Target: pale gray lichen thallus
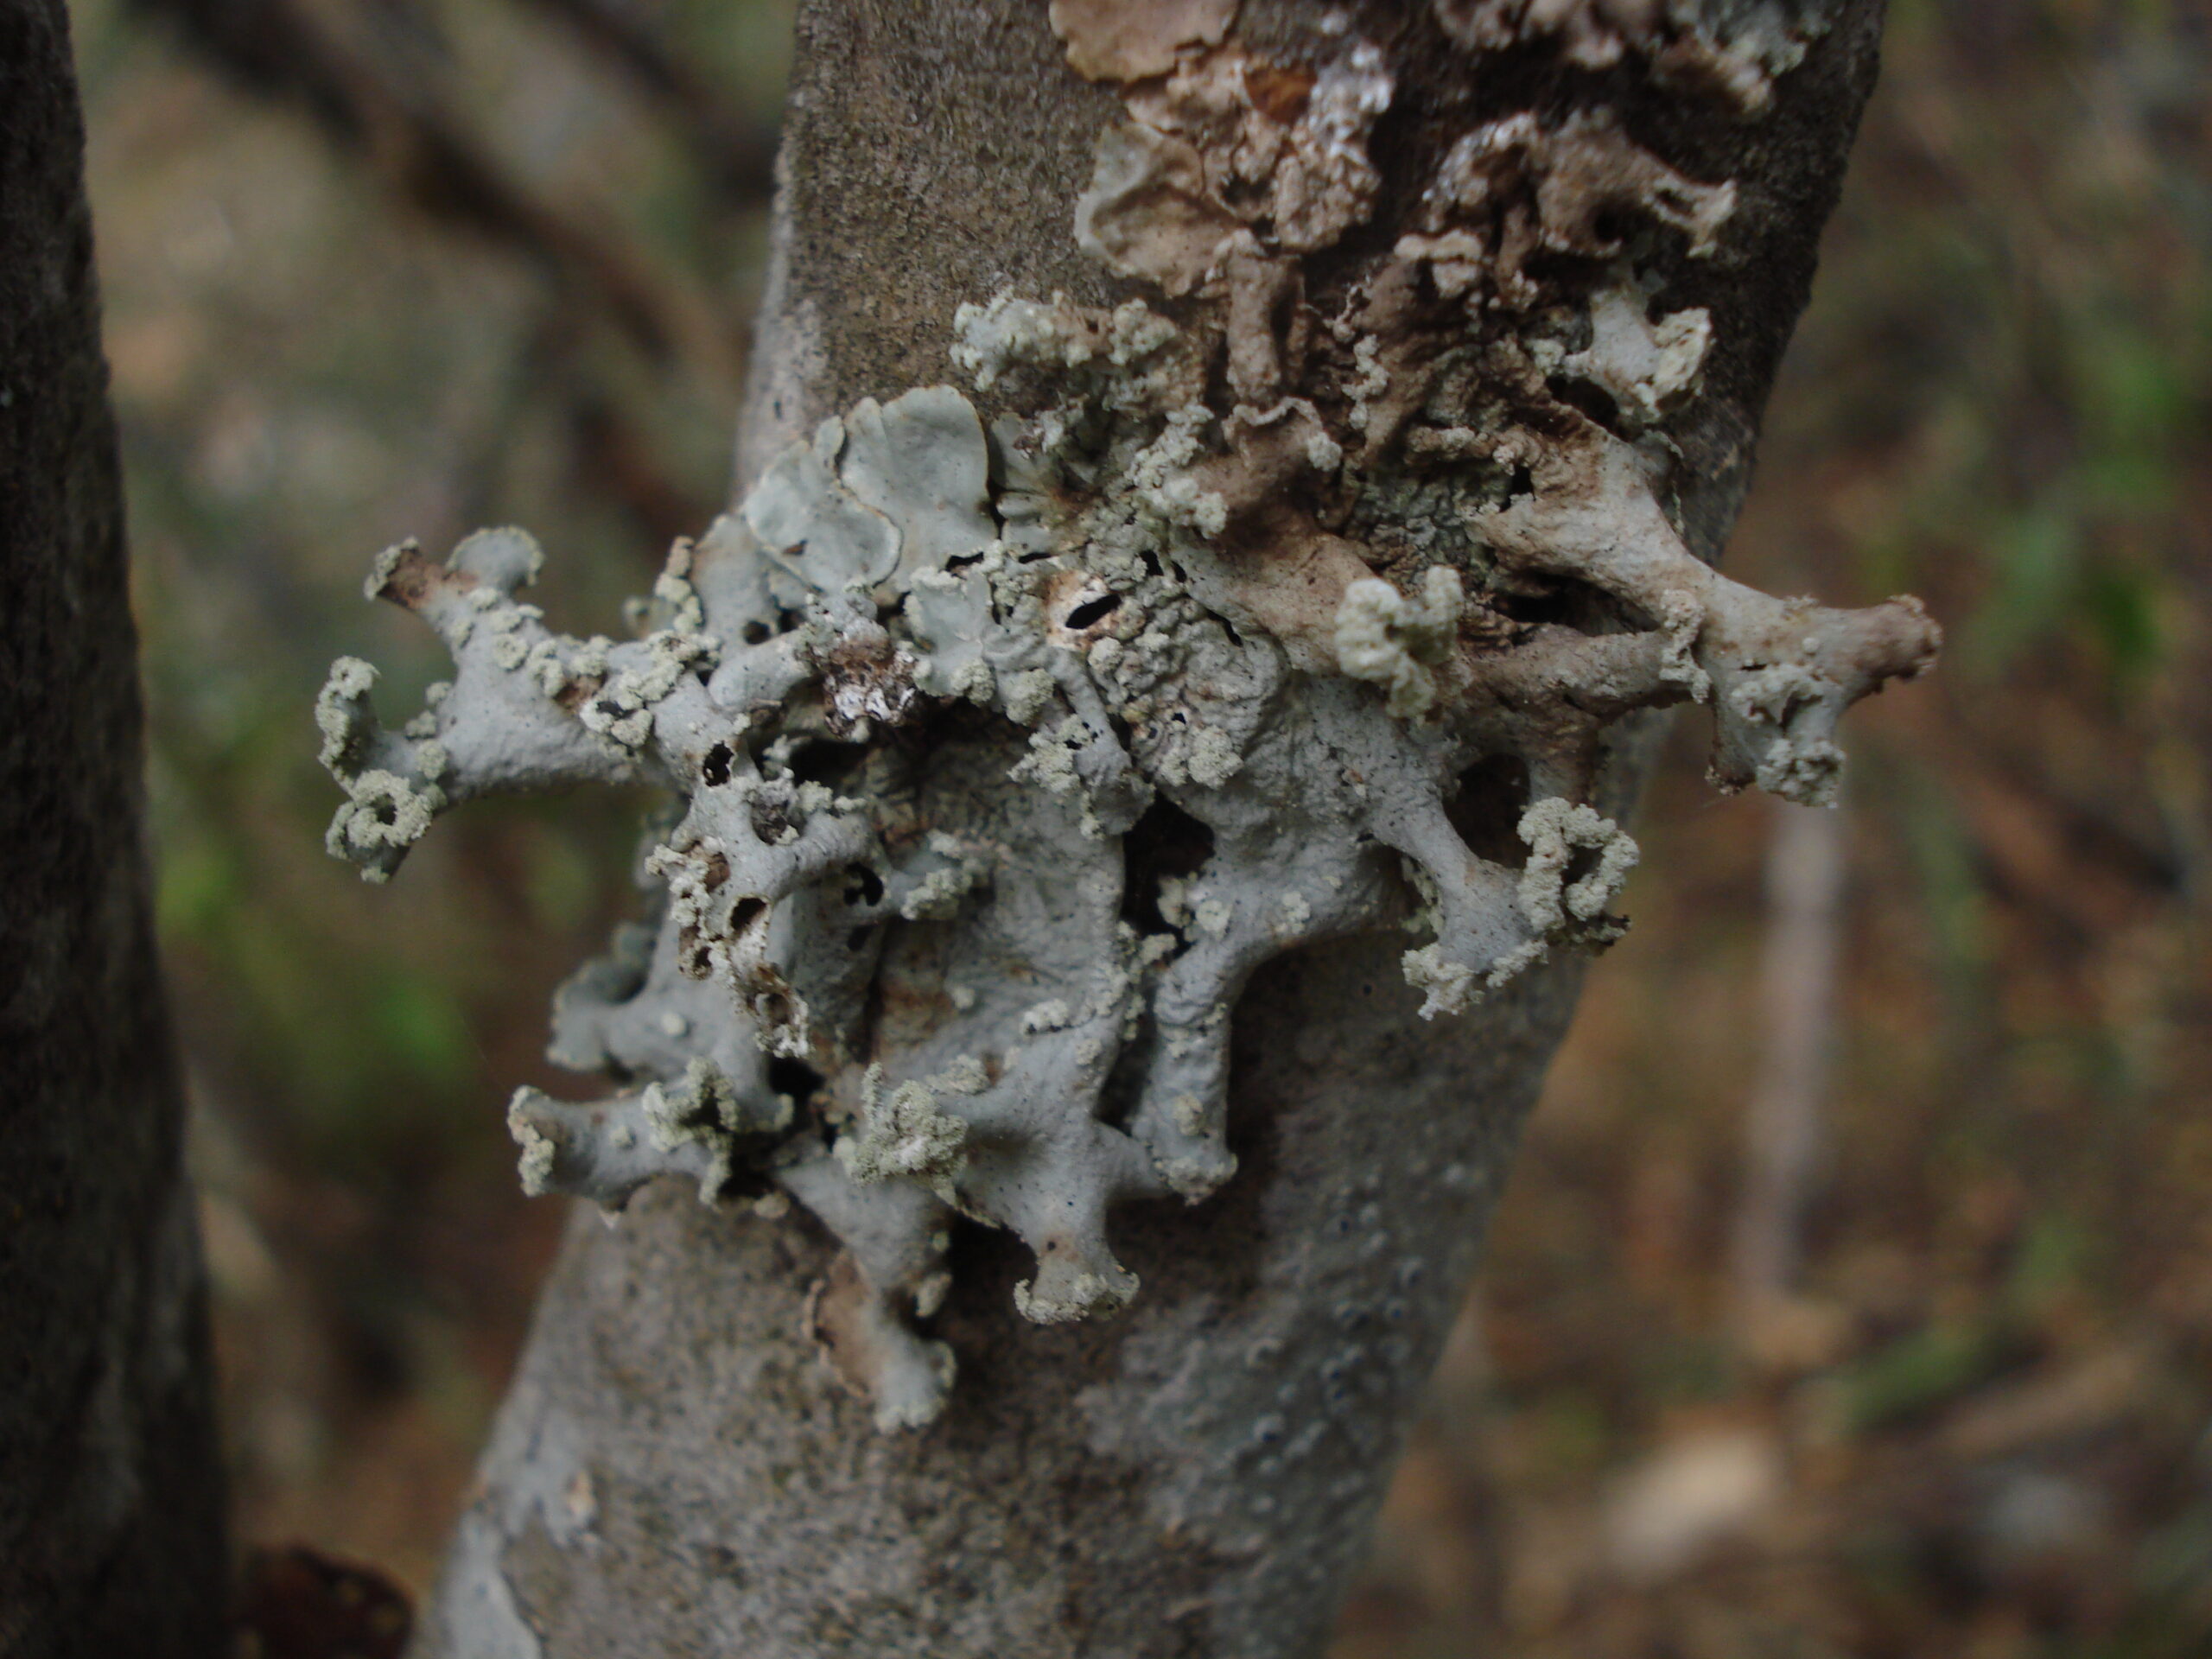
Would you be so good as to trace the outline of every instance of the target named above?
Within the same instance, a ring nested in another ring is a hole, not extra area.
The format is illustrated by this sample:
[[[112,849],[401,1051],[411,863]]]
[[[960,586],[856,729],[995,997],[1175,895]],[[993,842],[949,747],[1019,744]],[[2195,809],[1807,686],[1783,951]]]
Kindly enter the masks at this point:
[[[1137,1197],[1204,1198],[1235,1171],[1225,1134],[1229,1010],[1263,962],[1311,940],[1383,925],[1416,929],[1405,968],[1428,1014],[1451,1014],[1560,946],[1603,944],[1635,848],[1545,760],[1559,746],[1494,693],[1505,665],[1471,657],[1461,622],[1477,562],[1444,548],[1409,594],[1369,576],[1306,625],[1270,624],[1269,598],[1219,546],[1249,444],[1325,478],[1346,449],[1307,405],[1240,428],[1198,400],[1192,340],[1136,301],[1109,312],[1005,297],[961,311],[954,359],[976,384],[1050,386],[988,430],[959,390],[936,385],[857,404],[773,460],[737,510],[674,550],[632,639],[560,635],[519,594],[541,558],[521,531],[483,531],[435,563],[410,543],[378,558],[369,588],[422,616],[453,653],[454,676],[398,732],[378,722],[366,664],[342,659],[317,704],[324,761],[346,790],[330,848],[381,880],[439,814],[482,793],[583,781],[657,783],[677,805],[648,844],[649,912],[556,999],[555,1058],[627,1081],[604,1099],[567,1103],[524,1090],[509,1112],[528,1186],[620,1206],[648,1179],[683,1175],[710,1202],[787,1192],[844,1243],[852,1266],[817,1299],[817,1328],[887,1425],[924,1422],[942,1403],[951,1358],[915,1325],[944,1295],[944,1245],[956,1214],[1014,1230],[1036,1255],[1019,1307],[1045,1323],[1114,1310],[1138,1289],[1107,1243],[1108,1211]],[[1848,699],[1700,652],[1703,618],[1738,600],[1685,554],[1657,631],[1588,649],[1635,683],[1620,709],[1691,695],[1681,664],[1725,682],[1716,711],[1757,744]],[[1532,756],[1517,864],[1477,856],[1453,828],[1447,802],[1475,761],[1522,744]],[[1131,851],[1167,840],[1185,862],[1133,892]],[[1484,528],[1510,558],[1542,531],[1502,517]]]

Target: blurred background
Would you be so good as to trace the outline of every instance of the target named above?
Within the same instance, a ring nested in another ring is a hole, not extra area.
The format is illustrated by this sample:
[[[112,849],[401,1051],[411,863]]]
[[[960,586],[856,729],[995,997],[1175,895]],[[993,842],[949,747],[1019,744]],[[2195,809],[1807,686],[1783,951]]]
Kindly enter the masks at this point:
[[[1951,631],[1942,671],[1855,714],[1849,798],[1834,816],[1714,796],[1701,783],[1701,723],[1685,721],[1643,807],[1630,936],[1593,971],[1338,1642],[1338,1659],[1737,1655],[2164,1659],[2212,1653],[2212,21],[2164,0],[1893,0],[1885,73],[1771,416],[1731,568],[1763,587],[1851,603],[1916,591]],[[335,794],[313,761],[312,696],[341,651],[385,664],[390,707],[409,707],[441,663],[425,630],[358,598],[369,556],[406,534],[439,549],[480,524],[524,523],[548,542],[551,621],[589,632],[722,499],[788,43],[788,6],[747,0],[77,0],[110,353],[124,441],[150,714],[160,922],[189,1067],[239,1529],[247,1543],[301,1542],[426,1587],[560,1221],[518,1192],[499,1105],[516,1083],[562,1084],[540,1057],[548,991],[623,913],[635,803],[594,794],[474,808],[441,828],[390,889],[366,888],[320,849]]]

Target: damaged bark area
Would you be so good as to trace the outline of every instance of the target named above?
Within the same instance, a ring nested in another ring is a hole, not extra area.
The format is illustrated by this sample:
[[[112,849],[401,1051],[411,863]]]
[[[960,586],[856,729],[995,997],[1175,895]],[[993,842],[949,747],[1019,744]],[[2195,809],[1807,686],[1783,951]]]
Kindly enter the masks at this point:
[[[1250,0],[1058,0],[925,20],[861,6],[808,14],[778,272],[736,509],[674,553],[632,642],[557,635],[518,594],[540,558],[521,531],[485,532],[435,565],[410,545],[380,557],[369,584],[438,630],[457,671],[398,734],[376,722],[366,664],[341,660],[319,707],[326,762],[346,789],[330,847],[382,880],[440,812],[483,791],[581,780],[657,782],[682,804],[647,849],[654,913],[561,993],[554,1056],[621,1083],[594,1103],[518,1094],[509,1112],[527,1186],[624,1208],[699,1276],[656,1286],[654,1318],[710,1372],[752,1363],[698,1350],[756,1322],[678,1306],[710,1288],[717,1253],[855,1393],[891,1439],[830,1484],[839,1542],[774,1540],[759,1459],[793,1435],[836,1466],[810,1381],[757,1374],[743,1414],[772,1445],[710,1476],[688,1511],[785,1563],[862,1546],[946,1508],[996,1536],[1019,1514],[1047,1535],[987,1563],[976,1545],[908,1556],[894,1593],[852,1579],[726,1595],[606,1539],[670,1513],[606,1459],[667,1466],[585,1383],[610,1363],[589,1328],[658,1249],[575,1243],[597,1280],[558,1281],[433,1618],[432,1652],[584,1652],[648,1584],[690,1584],[702,1636],[773,1654],[849,1650],[804,1633],[829,1608],[872,1650],[1287,1656],[1311,1651],[1466,1268],[1473,1234],[1573,986],[1565,955],[1607,944],[1636,847],[1618,825],[1649,710],[1706,704],[1716,785],[1832,799],[1843,709],[1933,660],[1937,630],[1911,600],[1848,613],[1756,593],[1708,564],[1872,60],[1863,6],[1437,4],[1417,16]],[[923,221],[965,226],[917,262],[912,295],[865,301],[845,279],[834,145],[897,129],[943,191],[995,156],[1026,219],[932,195]],[[923,131],[901,100],[961,51],[1050,78]],[[955,1448],[996,1431],[1098,1513],[1039,1522],[1046,1493],[963,1482]],[[668,1173],[725,1217],[744,1202],[780,1245],[679,1223],[651,1180]],[[584,1474],[598,1495],[588,1524],[562,1521],[531,1496]],[[1010,1338],[974,1300],[985,1289],[1029,1323],[1087,1333]],[[885,85],[860,92],[840,54],[866,50]],[[1050,180],[1008,163],[1028,123]],[[1018,1270],[964,1224],[1020,1240]]]

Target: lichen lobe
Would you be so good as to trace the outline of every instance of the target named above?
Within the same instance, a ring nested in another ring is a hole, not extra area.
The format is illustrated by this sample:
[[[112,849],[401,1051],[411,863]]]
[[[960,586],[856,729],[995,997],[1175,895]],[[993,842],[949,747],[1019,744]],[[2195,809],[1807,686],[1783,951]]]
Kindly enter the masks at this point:
[[[1173,67],[1179,49],[1191,44],[1219,45],[1236,13],[1238,0],[1051,0],[1047,16],[1052,31],[1065,45],[1070,67],[1089,79],[1127,80],[1164,73]]]

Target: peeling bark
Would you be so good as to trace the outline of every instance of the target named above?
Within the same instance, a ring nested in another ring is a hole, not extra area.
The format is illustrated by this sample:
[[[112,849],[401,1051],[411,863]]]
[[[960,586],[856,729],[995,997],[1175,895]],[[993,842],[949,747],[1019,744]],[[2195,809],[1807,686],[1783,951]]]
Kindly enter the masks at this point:
[[[613,649],[549,635],[512,597],[525,554],[479,537],[442,571],[404,552],[372,582],[435,625],[461,664],[454,693],[400,737],[374,726],[362,675],[344,668],[325,699],[326,756],[349,791],[333,847],[382,875],[444,805],[524,776],[657,776],[690,800],[654,865],[671,895],[660,932],[581,979],[562,1007],[562,1052],[657,1080],[600,1103],[516,1103],[527,1181],[628,1208],[571,1230],[417,1651],[518,1659],[618,1651],[1293,1656],[1319,1651],[1580,976],[1554,947],[1602,945],[1630,848],[1618,830],[1659,705],[1711,702],[1717,781],[1816,798],[1834,776],[1833,721],[1851,699],[1926,664],[1935,632],[1908,603],[1847,614],[1765,599],[1709,572],[1743,493],[1755,429],[1872,74],[1878,5],[1669,5],[1363,7],[1154,5],[824,3],[803,13],[772,287],[740,453],[743,508],[671,564],[655,635]],[[1165,946],[1097,1011],[1052,990],[1116,925],[1085,910],[1092,846]],[[1116,604],[1211,630],[1166,689],[1221,713],[1214,738],[1165,730]],[[866,749],[839,795],[785,776],[765,732],[801,730]],[[990,477],[960,485],[974,423],[956,367],[989,433]],[[810,626],[735,646],[727,623],[804,613]],[[957,526],[988,506],[1011,553],[970,550]],[[988,578],[970,633],[930,607]],[[1017,1034],[955,1059],[953,1035],[997,1023]],[[993,658],[996,630],[1032,631],[1042,654]],[[760,1048],[820,1080],[793,1099]],[[1460,490],[1447,534],[1426,519],[1434,489]],[[1212,859],[1179,872],[1178,838],[1205,834]],[[1313,731],[1327,766],[1267,747]],[[1008,571],[1027,534],[1050,581]],[[984,1062],[1039,1067],[1024,1096]],[[1313,792],[1350,755],[1342,798]],[[1020,1235],[950,1224],[954,1206]]]
[[[66,16],[59,0],[0,0],[0,1655],[9,1659],[208,1659],[224,1649],[225,1550],[203,1293],[193,1208],[181,1163],[182,1103],[156,967],[141,827],[142,732],[118,460],[100,347],[79,113]]]

